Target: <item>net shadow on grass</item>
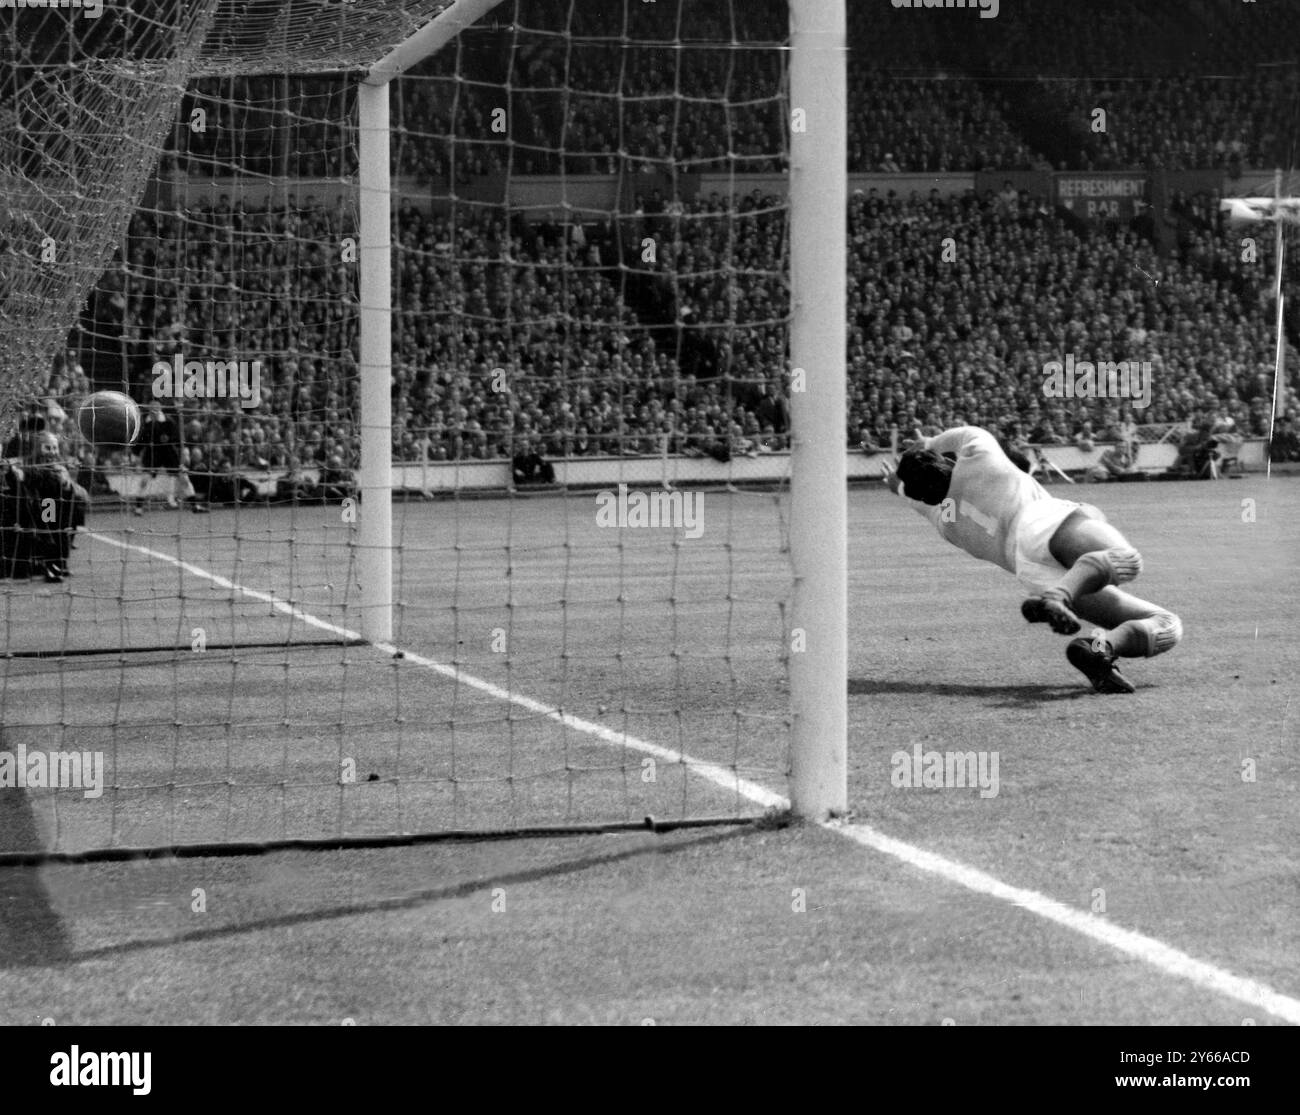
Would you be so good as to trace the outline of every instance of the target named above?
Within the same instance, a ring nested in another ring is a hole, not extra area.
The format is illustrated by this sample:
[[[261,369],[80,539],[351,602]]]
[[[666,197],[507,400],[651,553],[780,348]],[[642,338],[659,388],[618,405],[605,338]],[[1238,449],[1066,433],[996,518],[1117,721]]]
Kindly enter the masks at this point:
[[[72,956],[67,936],[39,874],[33,870],[0,872],[0,969],[27,966],[44,966],[69,962]],[[0,792],[0,849],[30,846],[38,840],[37,825],[27,794],[12,789]]]
[[[624,863],[648,855],[670,856],[685,851],[694,851],[738,839],[754,831],[751,825],[738,825],[732,829],[678,839],[671,844],[643,841],[640,846],[606,854],[588,855],[505,874],[498,873],[442,887],[426,888],[407,895],[345,903],[322,908],[246,919],[233,924],[158,937],[142,938],[72,952],[65,949],[56,957],[32,958],[29,964],[71,963],[119,957],[158,948],[236,938],[250,933],[307,926],[376,913],[414,910],[437,903],[485,893],[492,888],[530,884]],[[12,873],[35,876],[34,869],[17,869]]]
[[[768,503],[718,503],[720,544],[685,550],[673,537],[600,531],[558,499],[510,510],[519,542],[502,533],[502,504],[407,508],[402,516],[397,655],[343,637],[356,627],[349,530],[321,508],[281,509],[172,520],[143,535],[106,517],[82,549],[72,585],[0,584],[7,636],[0,663],[0,706],[11,747],[102,755],[103,793],[27,790],[33,825],[3,852],[63,856],[226,844],[238,855],[246,844],[487,832],[729,819],[763,812],[742,790],[742,779],[781,788],[788,772],[788,729],[779,609],[784,577],[775,533],[732,544],[768,522]]]
[[[1045,701],[1061,701],[1093,696],[1090,690],[1077,686],[1037,684],[1021,685],[978,685],[932,681],[909,681],[850,678],[848,682],[848,695],[853,696],[892,695],[930,695],[942,697],[1006,697],[1007,701],[999,702],[996,707],[1014,707],[1039,704]]]
[[[13,788],[25,798],[26,824],[11,829],[2,852],[80,855],[91,851],[226,843],[237,853],[248,842],[382,838],[424,833],[497,832],[596,824],[613,825],[755,815],[763,811],[737,790],[718,787],[686,761],[658,761],[652,781],[643,779],[645,753],[634,746],[604,742],[447,678],[365,647],[295,649],[292,659],[249,652],[133,660],[132,665],[9,660],[3,673],[13,699],[5,733],[10,751],[99,755],[101,789]],[[736,766],[736,776],[750,776],[750,766]],[[177,724],[181,700],[186,723]]]

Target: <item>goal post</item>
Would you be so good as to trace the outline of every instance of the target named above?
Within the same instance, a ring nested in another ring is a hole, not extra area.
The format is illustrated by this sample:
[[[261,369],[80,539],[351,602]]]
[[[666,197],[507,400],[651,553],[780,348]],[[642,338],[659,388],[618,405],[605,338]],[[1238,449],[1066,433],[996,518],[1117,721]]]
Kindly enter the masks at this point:
[[[790,0],[790,154],[789,213],[791,313],[790,338],[792,435],[790,537],[794,582],[790,630],[791,798],[794,814],[818,820],[847,809],[847,514],[845,444],[846,419],[847,35],[844,0]],[[392,634],[391,479],[387,434],[390,423],[388,380],[391,352],[387,83],[447,44],[453,36],[497,6],[502,0],[469,0],[452,6],[374,65],[359,88],[360,121],[362,461],[361,562],[365,639],[386,642]]]
[[[509,0],[455,0],[412,35],[396,45],[390,51],[368,68],[364,81],[368,84],[381,85],[399,76],[421,61],[445,47],[454,37]]]
[[[86,155],[56,147],[34,163],[30,114],[0,136],[0,179],[24,184],[6,195],[4,230],[19,262],[0,262],[0,331],[25,345],[0,389],[12,414],[51,416],[95,499],[67,566],[74,582],[0,579],[0,752],[48,756],[47,772],[79,755],[99,773],[93,792],[71,793],[45,776],[0,800],[0,863],[139,853],[352,846],[461,836],[737,823],[779,808],[818,821],[845,812],[847,796],[845,318],[845,0],[791,0],[787,5],[577,0],[406,0],[402,3],[209,0],[198,24],[155,13],[180,59],[143,73],[129,49],[107,58],[95,42],[66,44],[64,23],[40,17],[45,54],[24,63],[32,82],[66,83],[59,112],[76,113],[79,82],[106,104],[132,82],[155,88],[147,119],[102,114],[96,153],[142,142],[106,213]],[[185,465],[77,440],[76,403],[95,387],[129,391]],[[77,227],[103,240],[68,280],[40,270],[35,237],[53,190]],[[198,514],[177,513],[187,468]]]
[[[847,47],[844,0],[791,0],[790,101],[790,191],[791,319],[790,334],[792,443],[790,532],[794,581],[791,659],[791,800],[796,815],[820,819],[847,809],[847,558],[846,427]]]
[[[480,19],[505,0],[456,0],[368,68],[357,89],[360,235],[360,329],[361,445],[358,573],[360,577],[363,638],[372,643],[390,643],[394,632],[392,478],[391,442],[392,416],[390,385],[392,354],[391,220],[392,214],[389,101],[391,80],[446,45],[457,34]]]
[[[389,132],[389,85],[362,82],[358,85],[359,261],[360,436],[358,574],[360,582],[363,638],[372,643],[388,643],[393,637],[392,411],[391,398],[392,338],[392,201]]]

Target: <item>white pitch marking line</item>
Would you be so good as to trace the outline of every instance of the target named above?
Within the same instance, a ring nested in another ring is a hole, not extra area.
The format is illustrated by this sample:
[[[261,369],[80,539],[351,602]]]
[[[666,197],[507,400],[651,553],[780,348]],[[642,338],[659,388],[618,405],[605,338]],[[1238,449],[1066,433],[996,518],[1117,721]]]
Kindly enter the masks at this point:
[[[1166,973],[1269,1012],[1293,1024],[1300,1024],[1300,1000],[1283,995],[1256,981],[1234,975],[1143,934],[1123,928],[1096,915],[1072,908],[1037,892],[1004,883],[989,874],[883,834],[865,825],[831,822],[826,826],[865,846],[884,853],[978,893],[1006,901],[1160,969]]]
[[[863,824],[828,821],[820,827],[974,892],[1003,900],[1169,974],[1300,1026],[1300,1000],[1282,994],[1257,981],[1244,978],[1202,961],[1149,936],[1123,928],[1096,915],[1070,907],[1035,891],[1009,885],[982,871],[885,835]],[[370,644],[379,652],[390,656],[400,652],[405,660],[615,746],[629,747],[670,763],[683,764],[698,775],[765,808],[788,809],[789,799],[718,766],[581,718],[436,661],[389,644]],[[349,640],[360,638],[359,634],[307,613],[274,595],[251,589],[171,555],[88,531],[95,540],[155,558],[245,596],[269,603],[280,612]]]

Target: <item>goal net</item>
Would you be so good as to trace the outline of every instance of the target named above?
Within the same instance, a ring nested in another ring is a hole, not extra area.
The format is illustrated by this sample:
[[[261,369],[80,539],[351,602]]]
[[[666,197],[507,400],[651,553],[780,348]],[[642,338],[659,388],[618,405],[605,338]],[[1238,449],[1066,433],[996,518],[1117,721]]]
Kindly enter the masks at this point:
[[[835,799],[835,739],[817,756],[792,748],[801,670],[816,673],[836,654],[836,590],[799,551],[842,545],[842,528],[819,511],[819,478],[843,502],[843,442],[794,437],[806,382],[843,391],[792,356],[791,147],[791,15],[786,3],[403,0],[189,0],[114,8],[21,6],[0,12],[6,76],[0,86],[0,419],[6,441],[5,546],[29,545],[30,481],[47,434],[90,506],[78,531],[80,493],[64,486],[39,556],[1,581],[0,859],[353,844],[479,834],[736,821],[784,807],[790,774],[809,764],[817,802]],[[144,431],[130,450],[86,442],[76,407],[95,390],[124,391],[141,407]]]

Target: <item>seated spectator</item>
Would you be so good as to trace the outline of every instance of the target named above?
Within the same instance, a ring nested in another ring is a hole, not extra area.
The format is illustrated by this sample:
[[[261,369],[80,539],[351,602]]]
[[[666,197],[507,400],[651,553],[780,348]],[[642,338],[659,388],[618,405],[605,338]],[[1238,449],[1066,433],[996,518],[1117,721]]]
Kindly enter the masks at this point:
[[[1233,462],[1238,460],[1243,440],[1237,433],[1235,421],[1229,416],[1215,422],[1211,432],[1216,444],[1216,455],[1211,464],[1211,475],[1217,479],[1219,472],[1219,462]]]
[[[686,439],[682,452],[685,456],[699,458],[710,457],[722,463],[731,461],[731,448],[728,440],[717,437],[716,433],[712,427],[705,423],[697,423],[691,430]]]
[[[355,498],[358,492],[358,486],[351,471],[344,467],[343,459],[336,454],[330,457],[321,469],[319,481],[319,494],[325,501],[339,501],[349,498]]]
[[[730,434],[728,444],[730,456],[742,456],[757,457],[757,452],[756,442],[744,436],[743,427],[738,423],[732,423],[730,427]]]
[[[863,452],[869,455],[890,451],[891,447],[888,437],[882,440],[876,431],[868,424],[863,422],[859,430],[858,443]]]
[[[1128,444],[1122,441],[1105,449],[1097,463],[1087,470],[1085,477],[1090,482],[1123,482],[1146,479],[1146,474],[1140,471]]]
[[[755,418],[761,426],[771,426],[777,434],[789,430],[789,402],[782,392],[769,392],[767,383],[761,383],[756,386],[757,401],[754,407]]]
[[[570,446],[569,454],[575,456],[584,456],[596,454],[597,450],[594,444],[590,439],[588,429],[584,426],[578,426],[571,441],[566,440]]]
[[[296,463],[291,461],[288,472],[275,481],[275,502],[308,502],[318,499],[320,495],[317,483],[300,469]]]
[[[1300,461],[1300,434],[1298,436],[1290,416],[1284,416],[1277,421],[1273,437],[1268,447],[1269,459],[1275,463]]]
[[[1136,459],[1140,442],[1137,426],[1133,419],[1131,414],[1126,411],[1116,426],[1116,440],[1128,445],[1132,456]]]
[[[554,483],[556,478],[554,466],[535,451],[528,439],[523,439],[518,444],[512,460],[512,474],[515,484]]]
[[[1188,431],[1180,442],[1177,459],[1164,476],[1169,478],[1206,479],[1212,475],[1214,464],[1218,461],[1217,442],[1212,433],[1213,423],[1203,422]]]
[[[1034,445],[1057,445],[1064,444],[1064,439],[1058,435],[1050,419],[1044,419],[1030,432],[1029,441]]]
[[[211,461],[199,450],[192,451],[189,478],[195,493],[190,507],[196,512],[206,511],[211,504],[231,504],[258,500],[258,490],[251,482],[231,470],[227,464]]]

